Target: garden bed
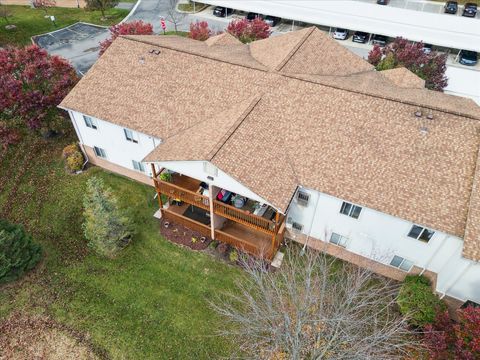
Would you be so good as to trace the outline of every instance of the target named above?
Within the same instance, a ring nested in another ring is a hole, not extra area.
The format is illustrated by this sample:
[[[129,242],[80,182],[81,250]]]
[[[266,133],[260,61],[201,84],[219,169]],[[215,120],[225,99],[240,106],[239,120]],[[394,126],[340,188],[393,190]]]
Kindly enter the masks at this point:
[[[204,236],[198,232],[192,230],[178,223],[172,222],[173,221],[162,220],[161,223],[160,231],[163,236],[170,241],[183,246],[186,246],[194,250],[205,250],[208,246],[212,240],[209,238]]]

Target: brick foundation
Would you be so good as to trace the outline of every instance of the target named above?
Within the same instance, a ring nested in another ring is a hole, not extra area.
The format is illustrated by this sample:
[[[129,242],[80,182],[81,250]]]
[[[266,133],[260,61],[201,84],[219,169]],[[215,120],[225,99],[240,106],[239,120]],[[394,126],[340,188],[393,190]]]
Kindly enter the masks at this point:
[[[83,145],[83,148],[88,157],[90,163],[98,166],[110,171],[129,178],[143,183],[154,187],[153,181],[150,177],[137,171],[123,167],[119,165],[113,163],[107,160],[96,156],[94,152],[93,148]]]

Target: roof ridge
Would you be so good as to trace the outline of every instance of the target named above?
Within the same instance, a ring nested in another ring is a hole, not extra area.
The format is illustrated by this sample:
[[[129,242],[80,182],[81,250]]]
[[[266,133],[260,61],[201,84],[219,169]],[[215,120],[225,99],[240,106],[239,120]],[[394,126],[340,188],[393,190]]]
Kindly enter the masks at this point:
[[[280,72],[282,69],[286,64],[295,54],[310,36],[314,31],[315,31],[316,27],[312,26],[309,31],[304,34],[303,36],[287,55],[276,67],[275,70]]]
[[[216,145],[212,149],[207,156],[210,162],[221,149],[232,135],[233,135],[238,128],[243,122],[246,118],[253,110],[259,102],[263,96],[254,96],[248,105],[242,113],[232,125],[218,141]]]

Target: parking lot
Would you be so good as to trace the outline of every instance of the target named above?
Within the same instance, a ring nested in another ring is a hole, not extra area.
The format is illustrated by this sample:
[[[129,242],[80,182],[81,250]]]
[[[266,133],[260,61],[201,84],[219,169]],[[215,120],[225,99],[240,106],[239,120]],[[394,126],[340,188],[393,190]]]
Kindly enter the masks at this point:
[[[80,74],[84,74],[98,58],[99,43],[109,37],[109,32],[107,28],[102,27],[85,23],[76,23],[72,25],[53,32],[36,36],[32,39],[34,43],[41,47],[46,49],[49,53],[61,56],[69,60],[75,68]]]

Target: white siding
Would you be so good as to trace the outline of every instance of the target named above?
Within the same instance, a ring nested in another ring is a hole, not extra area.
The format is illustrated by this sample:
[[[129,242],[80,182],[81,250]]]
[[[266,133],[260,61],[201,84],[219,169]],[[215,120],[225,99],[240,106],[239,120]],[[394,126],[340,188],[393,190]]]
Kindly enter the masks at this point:
[[[427,243],[406,236],[414,223],[364,207],[358,219],[341,214],[340,210],[343,200],[309,189],[302,189],[310,194],[310,200],[307,207],[299,205],[294,198],[290,207],[287,218],[304,225],[303,233],[316,239],[329,240],[332,232],[345,236],[349,239],[346,248],[352,252],[376,260],[385,264],[389,264],[393,256],[397,255],[412,261],[416,266],[430,270],[438,274],[437,285],[437,291],[462,300],[472,300],[480,303],[480,264],[467,260],[461,256],[463,241],[457,237],[446,234],[436,230],[431,240]]]
[[[136,132],[138,139],[138,143],[134,143],[126,139],[123,127],[98,119],[94,118],[97,123],[97,129],[93,129],[86,126],[85,122],[81,113],[69,111],[72,122],[73,122],[81,143],[89,147],[97,146],[105,150],[107,155],[107,160],[123,167],[134,170],[132,160],[141,161],[144,157],[154,149],[154,147],[160,144],[160,140],[144,134]],[[151,169],[145,165],[146,174],[151,176]]]

